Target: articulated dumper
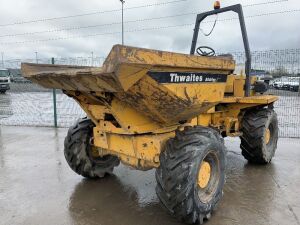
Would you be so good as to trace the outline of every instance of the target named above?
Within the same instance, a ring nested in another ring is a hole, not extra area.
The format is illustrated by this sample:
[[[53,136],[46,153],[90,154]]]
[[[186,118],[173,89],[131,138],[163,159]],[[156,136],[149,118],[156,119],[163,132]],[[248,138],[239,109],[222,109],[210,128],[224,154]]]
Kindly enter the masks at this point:
[[[251,64],[251,57],[241,4],[221,8],[216,5],[214,10],[197,15],[190,55],[118,45],[114,46],[101,68],[62,65],[22,64],[23,77],[46,88],[61,89],[67,95],[75,100],[86,113],[88,117],[78,120],[69,130],[64,143],[64,152],[67,163],[76,173],[88,178],[100,178],[112,173],[114,169],[120,162],[140,170],[156,169],[156,192],[161,202],[170,213],[185,223],[200,223],[209,218],[224,192],[226,152],[223,137],[240,137],[242,154],[250,163],[265,164],[270,163],[277,147],[278,133],[278,120],[272,105],[279,99],[275,96],[265,94],[268,88],[266,84],[257,80],[256,76],[250,76]],[[215,56],[214,50],[208,47],[196,47],[200,23],[208,16],[230,11],[238,13],[246,56],[245,73],[234,75],[235,63],[231,55]]]

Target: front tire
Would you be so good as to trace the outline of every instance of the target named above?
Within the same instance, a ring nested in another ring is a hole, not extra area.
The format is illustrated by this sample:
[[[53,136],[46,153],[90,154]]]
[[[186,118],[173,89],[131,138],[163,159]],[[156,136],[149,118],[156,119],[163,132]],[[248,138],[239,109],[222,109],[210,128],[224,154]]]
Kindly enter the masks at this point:
[[[242,126],[241,130],[243,134],[241,137],[241,144],[242,154],[250,163],[261,164],[265,164],[270,163],[275,153],[277,147],[278,135],[278,121],[276,113],[273,109],[268,109],[264,108],[262,109],[257,109],[246,112],[242,121]]]
[[[175,138],[169,139],[166,144],[160,156],[160,166],[156,171],[156,177],[157,183],[156,192],[160,200],[170,213],[183,222],[192,224],[197,222],[202,223],[204,219],[209,219],[218,202],[220,201],[225,180],[225,148],[222,140],[216,131],[205,127],[196,127],[192,128],[187,128],[183,131],[176,132]]]
[[[77,121],[74,126],[70,127],[66,138],[64,144],[64,154],[67,162],[72,170],[78,174],[84,177],[89,178],[101,178],[105,176],[105,174],[112,174],[114,167],[119,165],[120,161],[116,156],[108,155],[101,157],[97,157],[93,156],[92,147],[90,144],[90,140],[93,134],[93,129],[94,125],[92,121],[88,118],[84,118]]]

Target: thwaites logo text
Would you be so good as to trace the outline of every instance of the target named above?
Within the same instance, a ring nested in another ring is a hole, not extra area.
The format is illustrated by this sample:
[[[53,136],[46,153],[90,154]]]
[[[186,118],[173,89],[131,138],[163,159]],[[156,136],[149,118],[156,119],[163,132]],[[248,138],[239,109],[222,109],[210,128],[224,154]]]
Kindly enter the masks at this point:
[[[149,70],[148,75],[159,83],[212,83],[221,82],[223,83],[227,81],[227,75],[223,74],[217,74],[203,73],[183,72],[158,72],[150,71]]]

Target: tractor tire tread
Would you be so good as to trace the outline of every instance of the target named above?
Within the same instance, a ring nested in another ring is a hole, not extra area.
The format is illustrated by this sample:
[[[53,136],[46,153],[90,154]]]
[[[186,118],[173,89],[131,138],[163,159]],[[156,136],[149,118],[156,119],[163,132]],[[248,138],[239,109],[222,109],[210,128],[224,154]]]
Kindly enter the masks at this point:
[[[270,163],[275,153],[277,147],[278,131],[278,123],[277,116],[274,110],[266,108],[262,108],[264,109],[259,109],[253,110],[246,112],[242,121],[242,125],[241,132],[242,130],[241,142],[240,146],[242,151],[242,155],[251,163],[261,164],[265,164]],[[274,145],[271,150],[270,154],[266,154],[268,150],[265,144],[264,135],[267,123],[274,123],[275,129]]]
[[[89,146],[89,140],[92,135],[94,125],[92,121],[88,118],[84,118],[78,120],[73,126],[69,128],[67,135],[64,142],[64,154],[67,162],[72,170],[78,174],[84,177],[89,178],[100,178],[107,174],[111,174],[115,166],[119,165],[119,159],[114,156],[110,156],[113,158],[105,165],[100,166],[93,162],[88,155],[87,150]]]
[[[208,144],[213,142],[225,155],[225,148],[223,144],[223,141],[218,132],[212,129],[206,127],[202,127],[187,128],[182,131],[177,131],[175,137],[168,140],[160,156],[160,166],[156,171],[155,175],[157,182],[156,192],[158,197],[162,203],[168,210],[170,213],[182,221],[190,224],[201,221],[206,218],[210,217],[211,213],[222,196],[222,189],[218,190],[213,202],[209,208],[205,209],[199,209],[199,206],[195,202],[195,195],[194,188],[195,182],[193,179],[189,179],[194,172],[193,169],[193,165],[196,164],[195,160],[201,155],[202,151]]]

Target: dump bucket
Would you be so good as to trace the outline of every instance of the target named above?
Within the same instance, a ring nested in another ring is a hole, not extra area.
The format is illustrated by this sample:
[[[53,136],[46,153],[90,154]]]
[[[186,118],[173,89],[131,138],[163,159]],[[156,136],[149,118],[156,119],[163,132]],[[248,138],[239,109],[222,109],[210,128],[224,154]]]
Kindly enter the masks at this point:
[[[47,88],[52,88],[61,89],[67,91],[92,92],[108,92],[123,102],[158,122],[165,123],[184,121],[193,117],[219,103],[223,99],[227,79],[227,75],[231,74],[235,68],[235,64],[232,59],[224,57],[207,57],[190,55],[116,45],[111,51],[106,60],[101,68],[57,65],[27,64],[22,64],[22,73],[24,77]]]

